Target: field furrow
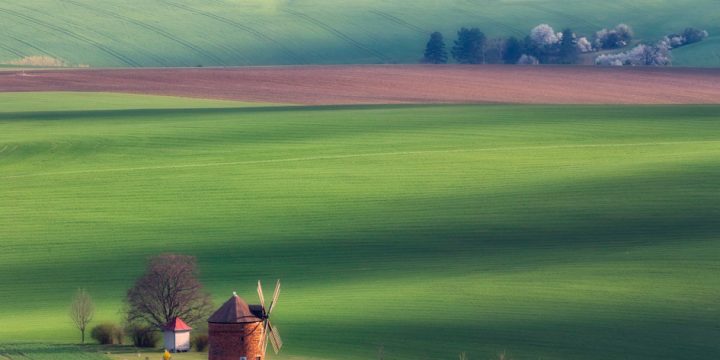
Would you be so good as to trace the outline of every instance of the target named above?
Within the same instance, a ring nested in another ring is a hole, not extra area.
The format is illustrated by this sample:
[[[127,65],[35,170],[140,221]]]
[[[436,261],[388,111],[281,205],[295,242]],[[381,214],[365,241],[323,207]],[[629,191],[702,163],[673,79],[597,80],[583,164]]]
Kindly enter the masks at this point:
[[[219,15],[199,10],[189,6],[165,0],[160,0],[162,1],[170,6],[178,8],[189,12],[198,15],[210,18],[229,25],[234,28],[239,29],[250,34],[263,42],[267,42],[279,48],[293,61],[299,64],[307,64],[308,62],[303,56],[291,50],[280,42],[265,34],[251,27]]]
[[[68,36],[81,42],[92,46],[96,48],[100,51],[120,61],[126,65],[134,67],[140,66],[140,64],[118,52],[100,43],[82,35],[70,31],[54,24],[34,18],[22,13],[8,9],[0,8],[0,12],[52,30],[60,34]]]
[[[179,36],[175,35],[170,32],[155,26],[132,18],[127,16],[120,15],[114,12],[105,10],[101,8],[95,7],[73,0],[61,0],[63,1],[105,16],[127,22],[148,30],[171,41],[180,45],[194,52],[199,55],[207,58],[212,61],[217,65],[226,65],[223,60],[216,56],[211,52],[204,50],[198,46],[184,40]]]
[[[365,45],[327,24],[306,14],[297,11],[286,9],[285,12],[300,19],[304,20],[326,31],[341,40],[342,40],[356,48],[366,52],[376,57],[382,62],[387,62],[389,59],[384,54]]]

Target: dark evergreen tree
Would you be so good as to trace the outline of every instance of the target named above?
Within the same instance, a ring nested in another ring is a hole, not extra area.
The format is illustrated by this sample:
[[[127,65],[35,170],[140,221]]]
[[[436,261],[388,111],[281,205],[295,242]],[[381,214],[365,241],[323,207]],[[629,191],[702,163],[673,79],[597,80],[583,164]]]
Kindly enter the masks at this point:
[[[505,64],[516,64],[522,55],[523,53],[523,44],[515,37],[509,37],[505,43],[505,47],[503,55],[503,60]]]
[[[430,35],[430,39],[427,43],[426,48],[424,54],[423,62],[433,64],[442,64],[447,63],[448,59],[446,47],[443,36],[440,32],[434,32]]]
[[[452,54],[454,58],[458,63],[465,64],[480,64],[484,62],[484,50],[486,39],[485,34],[477,28],[467,29],[468,28],[463,28],[458,31],[458,38],[454,43]]]
[[[563,30],[562,35],[559,52],[559,62],[563,64],[573,64],[577,62],[578,56],[578,50],[575,37],[571,29],[567,29]]]

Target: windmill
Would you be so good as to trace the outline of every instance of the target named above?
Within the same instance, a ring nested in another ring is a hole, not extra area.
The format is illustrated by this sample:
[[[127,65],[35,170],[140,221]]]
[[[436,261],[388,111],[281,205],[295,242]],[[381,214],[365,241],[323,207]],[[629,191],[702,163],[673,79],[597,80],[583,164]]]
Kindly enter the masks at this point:
[[[212,314],[208,320],[208,337],[209,349],[208,360],[264,360],[269,341],[276,353],[280,351],[283,344],[277,328],[270,322],[270,316],[277,304],[280,290],[280,283],[278,279],[272,299],[267,309],[260,281],[258,281],[258,293],[260,304],[250,305],[235,292],[221,307]]]
[[[263,353],[263,360],[266,354],[268,340],[272,345],[274,352],[278,354],[283,344],[277,327],[274,328],[270,320],[270,316],[277,303],[280,291],[280,280],[277,280],[271,302],[267,308],[265,306],[265,300],[260,279],[258,282],[257,290],[260,302],[260,306],[262,307],[263,333],[264,335],[261,339],[262,343],[261,346]]]

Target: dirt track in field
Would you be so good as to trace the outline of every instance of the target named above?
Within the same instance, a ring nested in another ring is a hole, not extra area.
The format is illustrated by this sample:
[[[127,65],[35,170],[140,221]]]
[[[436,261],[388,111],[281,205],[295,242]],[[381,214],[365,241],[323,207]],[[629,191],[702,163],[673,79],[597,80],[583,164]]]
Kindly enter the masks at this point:
[[[369,104],[392,103],[520,103],[543,104],[681,104],[720,103],[720,69],[563,67],[555,66],[530,67],[516,66],[463,66],[379,65],[375,66],[333,66],[222,68],[111,69],[40,70],[30,71],[0,71],[0,92],[55,91],[97,91],[165,95],[258,102],[298,104]]]

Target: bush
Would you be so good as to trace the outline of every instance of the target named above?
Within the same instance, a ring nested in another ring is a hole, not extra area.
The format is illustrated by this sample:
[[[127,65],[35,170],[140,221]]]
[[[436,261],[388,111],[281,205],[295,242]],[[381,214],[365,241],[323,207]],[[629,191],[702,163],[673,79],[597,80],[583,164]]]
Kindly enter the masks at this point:
[[[110,323],[102,323],[92,328],[90,336],[100,344],[105,345],[118,344],[122,344],[123,336],[124,335],[122,329],[118,326],[114,324]]]
[[[539,60],[533,56],[529,55],[523,54],[520,58],[517,63],[519,65],[537,65],[539,64]]]
[[[601,49],[615,49],[624,47],[629,44],[633,37],[633,31],[631,27],[625,24],[619,24],[613,29],[602,29],[596,33],[596,46]]]
[[[685,40],[685,44],[690,44],[702,41],[709,35],[707,31],[701,30],[695,28],[689,27],[684,30],[682,36]]]
[[[208,346],[208,335],[206,334],[199,334],[193,337],[192,343],[198,352],[202,352],[206,350]]]
[[[125,333],[123,328],[119,326],[115,326],[116,330],[114,334],[114,339],[115,337],[114,343],[119,345],[123,345],[124,343]]]
[[[649,45],[641,44],[628,51],[616,54],[606,54],[598,56],[595,60],[596,65],[607,66],[671,66],[671,60],[670,46],[666,42],[662,41],[654,45]]]
[[[577,41],[577,45],[579,52],[584,53],[586,53],[594,51],[594,49],[592,43],[586,38],[588,37],[580,37]]]
[[[132,340],[134,346],[142,348],[154,348],[159,338],[158,334],[152,326],[137,324],[128,324],[126,330],[128,334]]]

